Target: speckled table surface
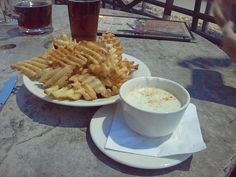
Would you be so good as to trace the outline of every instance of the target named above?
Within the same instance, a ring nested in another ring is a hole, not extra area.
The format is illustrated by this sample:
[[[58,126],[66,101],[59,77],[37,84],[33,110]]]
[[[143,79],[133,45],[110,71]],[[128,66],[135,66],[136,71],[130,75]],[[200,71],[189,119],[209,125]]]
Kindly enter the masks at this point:
[[[193,43],[125,38],[120,38],[125,53],[132,55],[144,62],[150,69],[153,76],[164,77],[178,82],[187,88],[191,96],[191,100],[197,107],[203,137],[208,149],[194,154],[181,164],[170,168],[158,170],[146,170],[125,166],[109,158],[100,151],[92,141],[88,127],[92,116],[99,107],[86,108],[62,106],[46,102],[37,98],[28,91],[23,84],[20,76],[16,88],[10,97],[0,113],[0,177],[56,177],[60,176],[73,177],[86,177],[95,176],[99,177],[112,176],[162,176],[175,177],[179,176],[204,177],[217,177],[228,176],[236,162],[236,79],[235,66],[225,53],[216,46],[198,35],[194,34],[197,42]],[[16,48],[8,49],[0,49],[0,88],[11,75],[16,74],[10,68],[10,64],[38,55],[45,51],[52,35],[58,34],[63,31],[69,34],[69,22],[66,6],[54,6],[53,13],[53,19],[54,33],[38,36],[19,36],[16,26],[0,26],[0,44],[16,44]],[[100,13],[125,14],[120,12],[102,9]]]

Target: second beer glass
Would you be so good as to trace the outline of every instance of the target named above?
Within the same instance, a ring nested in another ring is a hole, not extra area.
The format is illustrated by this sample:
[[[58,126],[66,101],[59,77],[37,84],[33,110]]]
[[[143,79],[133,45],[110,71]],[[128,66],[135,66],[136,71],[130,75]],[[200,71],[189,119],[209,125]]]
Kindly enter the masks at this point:
[[[98,22],[100,6],[100,0],[68,0],[68,10],[69,14],[70,26],[72,38],[77,40],[78,41],[84,40],[91,41],[96,41],[97,31]]]
[[[29,34],[40,34],[47,33],[52,31],[52,1],[50,0],[28,0],[30,1],[23,0],[25,1],[20,1],[14,5],[15,13],[19,15],[18,20],[18,22],[19,28],[22,33]]]
[[[36,34],[40,34],[52,32],[53,28],[52,27],[52,0],[1,0],[1,6],[3,13],[5,17],[5,22],[9,18],[17,19],[20,33],[25,34],[35,35]]]

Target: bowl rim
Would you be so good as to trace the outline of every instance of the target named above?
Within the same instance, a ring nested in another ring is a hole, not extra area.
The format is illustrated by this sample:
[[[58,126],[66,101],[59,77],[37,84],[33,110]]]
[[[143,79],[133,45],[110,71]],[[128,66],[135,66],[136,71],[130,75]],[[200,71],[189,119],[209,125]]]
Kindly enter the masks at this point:
[[[146,76],[144,77],[139,77],[131,79],[122,84],[119,91],[119,95],[121,99],[122,100],[128,105],[137,110],[142,111],[147,113],[158,114],[164,115],[177,113],[183,111],[181,110],[185,110],[188,106],[190,102],[190,98],[191,98],[189,93],[186,89],[185,87],[184,87],[180,84],[179,83],[172,80],[160,77],[150,76]],[[187,96],[187,100],[185,104],[178,109],[174,111],[166,112],[162,112],[146,110],[146,109],[139,108],[133,105],[128,102],[127,101],[124,96],[124,88],[126,85],[136,81],[137,80],[144,79],[148,79],[146,78],[153,79],[157,79],[162,81],[166,81],[176,85],[182,89],[186,94]]]

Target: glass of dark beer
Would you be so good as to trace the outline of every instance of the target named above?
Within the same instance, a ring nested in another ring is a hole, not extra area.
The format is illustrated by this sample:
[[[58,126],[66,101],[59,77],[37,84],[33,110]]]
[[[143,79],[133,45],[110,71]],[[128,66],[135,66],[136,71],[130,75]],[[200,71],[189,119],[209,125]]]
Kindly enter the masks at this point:
[[[17,19],[20,32],[20,33],[27,34],[32,34],[30,35],[48,33],[52,31],[53,30],[52,25],[52,0],[1,0],[7,2],[5,3],[9,3],[8,6],[9,7],[6,15],[7,15],[13,18]]]
[[[100,0],[68,0],[68,9],[70,25],[71,33],[72,38],[76,40],[77,41],[87,40],[88,41],[96,41],[97,33],[98,20],[99,16],[100,4]]]

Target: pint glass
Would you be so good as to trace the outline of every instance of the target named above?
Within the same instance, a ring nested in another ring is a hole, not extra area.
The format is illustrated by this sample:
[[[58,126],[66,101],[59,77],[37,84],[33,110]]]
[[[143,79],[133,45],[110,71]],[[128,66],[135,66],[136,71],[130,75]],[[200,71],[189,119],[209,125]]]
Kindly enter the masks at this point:
[[[72,38],[78,41],[84,40],[91,41],[96,41],[97,31],[98,22],[100,6],[100,0],[68,0],[68,9],[70,25],[71,33]]]
[[[6,15],[11,17],[17,19],[20,32],[26,34],[40,34],[50,32],[52,31],[52,0],[0,0],[6,2],[4,3],[8,3],[6,11]]]

